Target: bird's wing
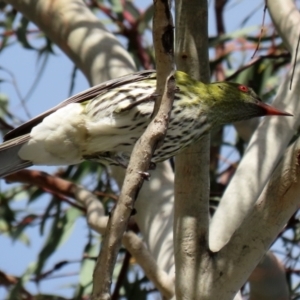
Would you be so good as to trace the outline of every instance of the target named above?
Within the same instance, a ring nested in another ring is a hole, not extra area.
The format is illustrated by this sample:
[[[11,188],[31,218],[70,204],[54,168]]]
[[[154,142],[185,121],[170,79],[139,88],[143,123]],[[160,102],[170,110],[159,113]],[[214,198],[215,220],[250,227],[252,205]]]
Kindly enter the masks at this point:
[[[0,160],[0,178],[27,167],[31,166],[33,164],[29,161],[23,160],[18,156],[18,153],[20,149],[23,145],[25,143],[29,140],[29,134],[27,134],[20,137],[15,138],[4,143],[0,145],[0,153],[1,151]]]
[[[11,139],[10,140],[5,142],[2,144],[0,144],[0,151],[6,150],[14,146],[18,145],[22,145],[30,139],[30,138],[29,134],[25,134],[25,135]]]
[[[151,76],[155,74],[155,70],[146,70],[116,78],[95,86],[86,90],[67,99],[59,104],[25,123],[9,132],[4,136],[4,142],[26,134],[30,133],[31,129],[42,121],[46,117],[55,111],[71,103],[79,103],[88,100],[92,99],[100,95],[113,88],[132,82],[137,82],[146,79]]]

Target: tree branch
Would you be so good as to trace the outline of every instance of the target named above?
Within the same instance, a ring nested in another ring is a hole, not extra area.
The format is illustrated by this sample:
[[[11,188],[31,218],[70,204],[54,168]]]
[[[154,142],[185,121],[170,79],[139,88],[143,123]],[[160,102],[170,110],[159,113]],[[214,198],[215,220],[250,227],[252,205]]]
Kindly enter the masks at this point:
[[[190,147],[176,157],[175,180],[174,246],[176,274],[176,296],[180,299],[200,299],[201,282],[206,280],[204,277],[207,261],[208,247],[207,243],[208,233],[208,214],[209,192],[209,155],[210,135],[205,135],[200,142]],[[209,81],[208,50],[208,21],[207,0],[183,1],[179,0],[175,2],[176,18],[176,59],[178,69],[186,72],[195,78],[207,82]]]
[[[159,267],[153,257],[140,238],[132,231],[126,231],[122,238],[122,242],[125,247],[136,260],[138,264],[142,267],[146,275],[154,284],[164,297],[170,299],[174,294],[174,283],[170,276]],[[104,209],[102,205],[94,195],[88,191],[82,188],[77,186],[75,194],[76,199],[86,207],[87,211],[87,220],[90,227],[100,234],[104,234],[108,223],[108,217],[104,217]]]
[[[299,195],[300,191],[300,159],[300,140],[298,139],[286,152],[283,158],[274,171],[270,180],[250,213],[238,229],[236,230],[228,244],[219,251],[215,261],[216,269],[217,267],[215,280],[219,283],[215,290],[223,291],[213,295],[213,299],[218,299],[222,294],[223,299],[229,299],[242,286],[261,259],[272,243],[289,219],[299,207],[300,203]]]
[[[210,250],[217,251],[222,248],[228,241],[233,233],[240,225],[253,206],[259,196],[277,163],[300,124],[300,119],[296,117],[288,118],[273,117],[271,118],[265,117],[252,137],[245,154],[236,172],[223,196],[222,200],[212,220],[210,230],[209,240]],[[300,86],[300,60],[298,57],[296,69],[294,76],[293,89],[289,92],[289,87],[291,72],[289,72],[280,87],[273,103],[276,107],[292,113],[296,116],[300,114],[299,92]],[[280,32],[287,41],[291,42],[291,38],[297,36],[300,22],[300,18],[299,13],[292,13],[291,7],[295,5],[291,0],[283,1],[269,1],[268,5],[271,13],[275,10],[280,12]],[[288,10],[278,7],[279,3],[290,8]]]
[[[12,0],[5,1],[11,4],[28,18],[43,28],[46,34],[53,39],[63,51],[69,51],[73,52],[69,56],[86,75],[92,84],[97,84],[113,77],[124,75],[135,70],[127,51],[122,48],[114,36],[107,32],[101,22],[92,15],[90,9],[82,5],[81,0],[61,0],[57,2],[50,0],[26,0],[22,1]],[[169,246],[172,244],[173,192],[173,173],[167,161],[158,165],[156,170],[152,171],[152,177],[150,182],[142,188],[137,205],[138,214],[135,217],[145,240],[158,264],[165,270],[170,271],[173,265],[173,248]],[[122,186],[124,175],[124,171],[119,168],[112,168],[113,178],[117,177],[119,186]],[[60,31],[66,22],[70,25],[68,31]],[[158,236],[162,242],[160,248],[156,245]],[[76,41],[81,41],[82,47],[75,47]],[[68,12],[69,8],[73,8],[73,14]],[[76,16],[78,11],[82,18]],[[115,42],[109,42],[110,39],[115,39]],[[55,17],[50,17],[44,18],[45,15]],[[163,184],[156,184],[159,182]]]
[[[173,75],[174,67],[172,63],[173,49],[173,26],[168,1],[162,0],[154,1],[155,11],[153,25],[155,47],[157,58],[157,93],[162,96],[161,104],[157,113],[145,132],[137,142],[133,150],[129,164],[127,168],[124,182],[118,202],[109,220],[106,232],[94,273],[94,286],[92,300],[110,299],[110,289],[112,273],[120,246],[122,236],[125,231],[134,206],[135,201],[139,191],[142,186],[144,179],[140,172],[146,173],[149,169],[152,155],[159,143],[163,141],[168,125],[170,112],[172,107],[175,88],[175,80]],[[155,110],[158,108],[156,104]]]
[[[267,6],[272,20],[280,37],[281,37],[284,42],[286,47],[287,47],[289,52],[295,54],[296,42],[298,38],[299,34],[299,11],[295,4],[295,2],[291,0],[284,1],[278,0],[271,0],[273,1],[268,1]]]
[[[133,61],[129,54],[112,34],[108,32],[93,13],[86,6],[81,0],[62,0],[58,1],[46,0],[5,0],[45,32],[48,37],[61,48],[85,75],[88,79],[91,85],[92,85],[132,72],[135,68]]]
[[[108,219],[105,215],[105,211],[102,204],[94,194],[82,187],[61,178],[50,175],[44,172],[32,170],[22,170],[6,177],[7,182],[21,182],[25,184],[33,184],[41,188],[48,188],[67,197],[75,198],[85,209],[88,223],[90,227],[100,234],[104,234],[107,225]],[[164,297],[168,299],[174,295],[174,283],[171,277],[164,271],[160,268],[153,257],[140,238],[132,231],[126,231],[122,239],[122,242],[125,247],[136,260],[138,264],[142,267],[146,275],[154,284]]]

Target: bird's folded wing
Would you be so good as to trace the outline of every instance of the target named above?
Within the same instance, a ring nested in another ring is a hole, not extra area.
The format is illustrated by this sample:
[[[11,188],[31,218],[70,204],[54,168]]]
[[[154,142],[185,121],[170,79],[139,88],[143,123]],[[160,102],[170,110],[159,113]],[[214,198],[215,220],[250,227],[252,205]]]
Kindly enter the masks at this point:
[[[32,165],[33,164],[29,161],[22,160],[19,156],[18,153],[20,149],[23,145],[25,143],[30,139],[29,134],[22,136],[8,141],[0,145],[0,153],[1,151],[0,160],[0,177],[4,176],[9,175],[9,174]]]
[[[132,74],[127,75],[114,79],[108,81],[93,87],[73,96],[67,99],[56,106],[52,108],[32,119],[6,134],[4,137],[4,141],[7,141],[28,133],[30,133],[31,129],[42,121],[45,117],[49,115],[55,111],[71,103],[79,103],[88,100],[90,100],[106,92],[111,89],[127,83],[133,82],[137,82],[145,79],[155,74],[155,70],[145,70],[147,71],[142,71]]]

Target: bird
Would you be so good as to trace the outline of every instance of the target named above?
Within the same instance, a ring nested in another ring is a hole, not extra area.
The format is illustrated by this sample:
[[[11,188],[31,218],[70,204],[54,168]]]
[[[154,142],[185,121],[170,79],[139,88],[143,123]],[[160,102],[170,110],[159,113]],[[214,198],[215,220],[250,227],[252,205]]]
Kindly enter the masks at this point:
[[[118,165],[126,168],[134,145],[151,121],[155,102],[158,96],[156,92],[156,70],[146,70],[116,78],[95,86],[69,98],[51,109],[41,114],[9,132],[4,137],[4,141],[0,146],[0,177],[4,177],[19,170],[35,165],[59,166],[66,165],[74,165],[86,160],[109,164]],[[155,164],[171,158],[193,143],[197,141],[206,133],[217,126],[251,118],[271,115],[288,116],[292,115],[262,102],[258,95],[249,87],[245,85],[231,82],[216,82],[207,84],[196,80],[180,70],[175,72],[176,87],[168,127],[163,144],[154,152],[151,163]]]

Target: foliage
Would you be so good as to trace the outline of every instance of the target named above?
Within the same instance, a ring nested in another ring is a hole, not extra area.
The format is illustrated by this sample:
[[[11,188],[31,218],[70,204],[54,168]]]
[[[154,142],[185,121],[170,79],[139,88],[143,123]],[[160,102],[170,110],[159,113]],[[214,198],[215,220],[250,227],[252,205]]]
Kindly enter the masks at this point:
[[[36,261],[27,268],[21,276],[13,276],[0,271],[0,284],[7,288],[7,299],[68,299],[57,295],[55,290],[52,295],[47,295],[42,292],[33,294],[28,291],[28,282],[33,282],[38,286],[42,282],[55,276],[59,270],[64,270],[67,266],[75,263],[79,264],[77,282],[69,287],[72,291],[72,299],[85,299],[91,292],[91,273],[99,248],[99,237],[86,227],[86,241],[79,244],[82,255],[76,262],[71,260],[57,261],[51,269],[46,269],[45,264],[51,257],[67,241],[71,234],[76,234],[75,225],[84,213],[84,209],[75,203],[69,195],[57,193],[55,189],[44,188],[33,183],[24,185],[13,184],[0,191],[0,232],[15,242],[22,242],[31,245],[30,228],[38,228],[44,241]],[[210,36],[211,70],[212,80],[222,81],[228,79],[253,86],[265,102],[270,101],[275,94],[282,75],[290,61],[290,56],[270,23],[266,24],[262,35],[260,31],[260,24],[247,27],[248,21],[253,13],[253,7],[248,11],[243,13],[240,20],[241,29],[225,33],[226,9],[235,3],[229,0],[226,7],[216,11],[217,15],[216,22],[217,34]],[[151,38],[151,21],[153,10],[150,1],[148,7],[141,9],[136,2],[128,1],[105,1],[87,0],[86,4],[99,18],[122,42],[134,59],[138,69],[147,69],[154,68],[155,63]],[[54,45],[38,28],[12,7],[0,1],[0,52],[9,51],[16,43],[26,51],[35,51],[40,61],[44,61],[40,66],[40,75],[47,66],[46,57],[55,55]],[[238,135],[232,125],[215,132],[211,149],[211,209],[212,213],[230,180],[243,153],[247,142]],[[72,182],[83,184],[97,195],[106,208],[107,214],[117,200],[118,188],[105,167],[87,161],[79,165],[53,171],[55,175]],[[125,299],[149,299],[149,295],[155,291],[154,287],[143,274],[140,268],[123,248],[119,254],[118,269],[114,275],[113,300],[121,296]],[[299,247],[299,219],[296,212],[286,227],[278,237],[276,252],[280,252],[280,257],[285,267],[287,279],[293,298],[300,297],[300,285],[298,265]],[[0,129],[3,135],[20,121],[10,109],[9,102],[6,95],[0,93]],[[9,81],[17,90],[18,86],[12,73],[2,67],[0,61],[0,86]],[[70,93],[75,85],[76,66],[70,81]],[[25,108],[32,92],[20,99]],[[15,202],[26,199],[27,206],[21,209]],[[68,274],[60,273],[65,278],[64,282],[68,282]],[[256,10],[263,11],[263,2]],[[259,47],[253,59],[248,59]],[[228,130],[233,138],[227,139]],[[37,203],[44,208],[36,208]],[[230,158],[225,156],[234,153]],[[33,90],[38,82],[33,84]],[[244,289],[245,296],[248,289]]]

